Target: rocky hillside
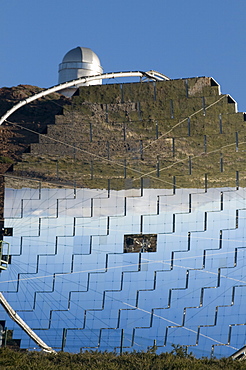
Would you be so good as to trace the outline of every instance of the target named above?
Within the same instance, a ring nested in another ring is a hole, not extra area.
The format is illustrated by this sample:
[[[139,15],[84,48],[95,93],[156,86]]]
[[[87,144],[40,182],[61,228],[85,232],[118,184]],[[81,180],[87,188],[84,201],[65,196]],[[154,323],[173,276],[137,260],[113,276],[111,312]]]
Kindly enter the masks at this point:
[[[12,179],[7,186],[21,187],[23,181],[41,181],[44,186],[78,186],[96,188],[109,188],[120,189],[134,187],[170,188],[174,187],[210,187],[245,186],[246,182],[245,161],[245,114],[236,112],[236,102],[228,95],[221,95],[218,84],[211,78],[202,77],[156,82],[101,85],[80,88],[71,100],[56,93],[21,108],[1,127],[0,144],[1,155],[0,159],[1,173],[11,170]],[[4,113],[17,102],[41,90],[37,87],[23,85],[11,88],[1,88],[0,93],[0,115]]]
[[[84,187],[120,189],[132,187],[170,188],[175,187],[214,187],[237,186],[244,186],[246,180],[245,165],[245,114],[236,112],[236,102],[228,95],[221,95],[218,84],[212,78],[202,77],[167,81],[124,84],[100,85],[80,88],[69,104],[63,107],[63,114],[50,116],[48,108],[44,114],[42,122],[33,120],[38,110],[31,105],[26,107],[20,112],[16,122],[22,122],[25,112],[29,127],[34,127],[37,133],[30,138],[30,151],[22,155],[21,161],[14,165],[12,174],[19,180],[12,182],[11,186],[21,186],[20,179],[40,181],[47,186],[80,186]],[[24,150],[24,145],[21,135],[25,135],[23,129],[18,128],[18,137],[13,140]],[[41,133],[47,126],[47,133]],[[47,104],[46,100],[40,103]]]

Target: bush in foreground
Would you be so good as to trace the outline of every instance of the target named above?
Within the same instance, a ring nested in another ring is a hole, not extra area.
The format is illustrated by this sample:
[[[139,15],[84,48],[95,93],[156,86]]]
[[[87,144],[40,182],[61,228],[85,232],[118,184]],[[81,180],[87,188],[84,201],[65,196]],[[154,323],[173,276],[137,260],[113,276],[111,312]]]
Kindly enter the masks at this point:
[[[78,354],[74,354],[62,352],[56,354],[47,354],[39,352],[29,352],[15,351],[8,348],[0,348],[0,369],[33,370],[48,370],[57,369],[61,370],[66,369],[93,370],[97,369],[110,370],[126,369],[135,370],[164,370],[175,369],[180,370],[185,369],[190,370],[194,369],[198,370],[215,369],[246,369],[246,361],[234,361],[230,358],[214,359],[203,358],[197,359],[191,355],[186,355],[184,351],[177,349],[169,353],[163,353],[159,355],[155,354],[154,351],[142,352],[124,353],[120,355],[108,352],[95,352],[89,351]]]

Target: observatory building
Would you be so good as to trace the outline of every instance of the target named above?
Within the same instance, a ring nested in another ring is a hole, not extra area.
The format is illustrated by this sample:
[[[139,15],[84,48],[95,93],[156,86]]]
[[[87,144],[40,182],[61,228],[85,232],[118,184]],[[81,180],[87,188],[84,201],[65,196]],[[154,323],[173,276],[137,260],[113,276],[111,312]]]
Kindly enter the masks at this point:
[[[90,48],[82,47],[76,47],[65,54],[63,59],[59,66],[59,77],[58,82],[59,84],[73,80],[82,77],[97,75],[101,74],[103,72],[103,68],[101,66],[100,61],[98,57]],[[77,88],[70,88],[62,91],[62,94],[68,96],[72,96]],[[102,83],[101,79],[100,80],[92,81],[80,84],[79,86],[97,85]]]

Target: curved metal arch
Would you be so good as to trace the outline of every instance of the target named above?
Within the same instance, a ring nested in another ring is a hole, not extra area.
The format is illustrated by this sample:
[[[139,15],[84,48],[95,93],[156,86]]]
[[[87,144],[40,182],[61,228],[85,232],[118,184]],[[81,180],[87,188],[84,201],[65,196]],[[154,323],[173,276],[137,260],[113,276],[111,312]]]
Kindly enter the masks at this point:
[[[141,77],[139,78],[145,77],[145,78],[158,81],[163,80],[169,80],[169,78],[156,71],[143,72],[141,71],[131,72],[119,72],[107,73],[91,76],[81,77],[77,79],[71,81],[56,85],[50,88],[44,90],[28,98],[21,101],[15,105],[4,114],[0,119],[0,125],[12,114],[17,110],[23,106],[28,104],[31,102],[50,94],[67,88],[76,86],[82,83],[98,80],[118,78],[127,77]]]

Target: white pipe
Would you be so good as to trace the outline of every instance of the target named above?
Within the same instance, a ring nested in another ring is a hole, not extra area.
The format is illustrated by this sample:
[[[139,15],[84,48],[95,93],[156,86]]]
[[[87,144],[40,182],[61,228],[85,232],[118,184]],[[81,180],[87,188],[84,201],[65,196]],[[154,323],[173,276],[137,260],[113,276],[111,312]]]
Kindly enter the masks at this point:
[[[5,298],[1,292],[0,293],[0,302],[3,307],[12,320],[16,322],[29,336],[32,340],[36,343],[46,352],[52,353],[56,353],[57,352],[50,347],[46,345],[46,343],[41,340],[37,334],[35,334],[33,330],[27,325],[10,305]]]

